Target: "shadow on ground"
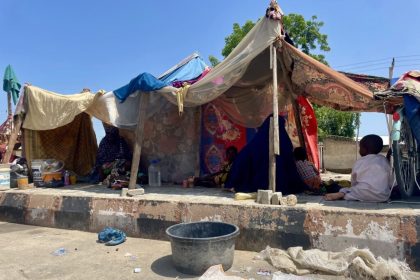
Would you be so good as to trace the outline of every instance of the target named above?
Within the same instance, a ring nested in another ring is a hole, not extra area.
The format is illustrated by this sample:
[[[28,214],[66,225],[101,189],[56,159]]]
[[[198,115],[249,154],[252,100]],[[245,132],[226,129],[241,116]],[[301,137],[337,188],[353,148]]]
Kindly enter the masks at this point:
[[[182,279],[195,278],[198,276],[188,275],[184,274],[177,271],[174,266],[172,262],[172,258],[171,254],[166,256],[162,257],[154,261],[151,266],[152,271],[160,276],[174,278],[179,277]]]

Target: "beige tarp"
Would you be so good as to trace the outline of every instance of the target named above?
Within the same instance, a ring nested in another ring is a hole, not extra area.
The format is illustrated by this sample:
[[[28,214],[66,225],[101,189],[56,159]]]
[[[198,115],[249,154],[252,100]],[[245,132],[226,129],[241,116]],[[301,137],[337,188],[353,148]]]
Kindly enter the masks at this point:
[[[26,117],[22,128],[34,130],[45,130],[52,129],[66,125],[72,122],[76,116],[85,111],[92,105],[95,99],[95,95],[89,92],[66,95],[59,94],[33,86],[25,86],[25,99],[26,97],[25,107]]]

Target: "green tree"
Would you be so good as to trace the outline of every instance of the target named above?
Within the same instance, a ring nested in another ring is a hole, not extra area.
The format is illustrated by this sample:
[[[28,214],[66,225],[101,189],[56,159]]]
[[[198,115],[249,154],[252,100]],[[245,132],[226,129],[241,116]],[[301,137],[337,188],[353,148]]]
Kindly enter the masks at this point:
[[[220,63],[219,58],[218,60],[215,56],[211,55],[209,56],[209,60],[213,68]]]
[[[328,36],[320,31],[324,24],[322,21],[318,21],[317,16],[313,16],[307,21],[302,15],[296,14],[290,14],[283,17],[284,28],[288,33],[297,48],[321,62],[328,65],[325,56],[322,52],[327,52],[331,50],[328,43]],[[326,136],[333,135],[347,137],[354,137],[356,128],[360,121],[360,114],[356,113],[344,112],[337,111],[326,107],[314,105],[314,109],[318,122],[318,130],[319,138],[322,139]],[[225,38],[225,45],[222,51],[223,56],[225,59],[255,25],[254,21],[248,20],[242,26],[237,23],[233,23],[233,32]],[[209,56],[209,60],[214,68],[220,62],[215,56]]]

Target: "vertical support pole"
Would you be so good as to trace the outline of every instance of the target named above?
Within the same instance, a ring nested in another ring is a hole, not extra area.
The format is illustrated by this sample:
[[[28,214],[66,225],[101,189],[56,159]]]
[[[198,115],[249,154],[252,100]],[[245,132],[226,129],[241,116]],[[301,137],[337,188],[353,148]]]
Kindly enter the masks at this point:
[[[10,91],[7,92],[8,108],[8,116],[11,116],[13,114],[12,109],[11,93]]]
[[[273,116],[270,120],[269,150],[269,187],[274,193],[276,190],[276,155],[280,155],[279,140],[279,131],[278,108],[278,92],[277,69],[277,50],[274,44],[270,46],[270,59],[271,57],[270,65],[273,71]]]
[[[9,163],[11,156],[13,152],[14,147],[17,141],[18,135],[21,129],[23,121],[23,116],[20,114],[19,113],[16,117],[16,122],[14,119],[13,122],[14,123],[13,127],[8,143],[7,149],[4,157],[2,161],[2,163]]]
[[[279,119],[278,114],[279,116],[278,105],[278,89],[277,68],[277,50],[275,46],[272,47],[273,52],[272,56],[273,62],[273,143],[273,147],[274,155],[280,155],[279,140]]]
[[[202,115],[202,107],[198,106],[195,112],[195,134],[197,138],[196,145],[195,145],[197,149],[196,153],[194,171],[194,176],[198,178],[200,175],[200,153],[201,135]]]
[[[274,152],[274,145],[273,141],[274,137],[274,121],[273,117],[270,118],[269,135],[269,190],[271,190],[276,193],[276,158]]]
[[[387,126],[389,138],[389,145],[391,149],[392,143],[392,136],[391,138],[392,124],[393,120],[392,119],[392,115],[387,115],[386,108],[385,104],[384,107],[384,112],[387,123]],[[389,76],[390,86],[392,86],[391,83],[393,76],[395,64],[395,58],[393,58],[391,64],[391,65],[389,68]],[[356,154],[358,154],[357,152]]]
[[[142,144],[144,135],[144,126],[149,96],[150,93],[145,93],[141,92],[140,95],[139,108],[139,112],[136,129],[135,134],[135,139],[133,157],[131,169],[129,185],[129,189],[135,189],[136,185],[141,153]]]

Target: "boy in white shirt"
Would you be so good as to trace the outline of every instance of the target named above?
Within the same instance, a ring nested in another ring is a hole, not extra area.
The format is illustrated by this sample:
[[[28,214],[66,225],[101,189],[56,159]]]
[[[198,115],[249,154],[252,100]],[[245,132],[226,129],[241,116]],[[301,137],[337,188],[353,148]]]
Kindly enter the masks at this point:
[[[365,201],[368,202],[383,202],[388,200],[391,192],[392,179],[391,174],[391,167],[385,156],[379,154],[383,147],[383,143],[382,138],[376,135],[367,135],[360,140],[359,152],[362,157],[355,163],[352,170],[351,183],[351,188],[343,188],[337,193],[332,193],[325,195],[325,200],[340,200],[338,199]]]

